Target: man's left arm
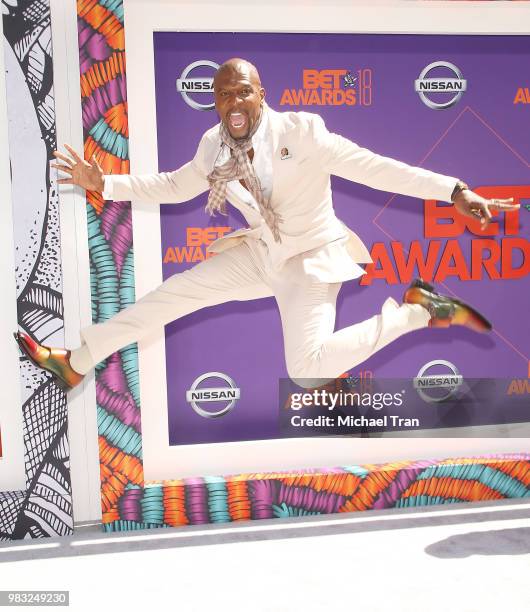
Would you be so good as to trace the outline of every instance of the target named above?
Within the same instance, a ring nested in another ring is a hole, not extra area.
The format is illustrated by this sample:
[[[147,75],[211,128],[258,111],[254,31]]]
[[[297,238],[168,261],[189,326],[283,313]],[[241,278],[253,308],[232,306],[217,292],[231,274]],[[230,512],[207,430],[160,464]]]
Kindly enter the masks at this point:
[[[381,190],[424,199],[435,199],[440,201],[453,202],[458,211],[465,216],[481,219],[482,226],[486,227],[492,218],[491,210],[512,210],[520,207],[511,203],[513,198],[505,200],[488,200],[471,191],[468,186],[457,178],[440,174],[377,154],[340,135],[328,131],[322,119],[317,115],[313,115],[313,135],[324,169],[331,174]]]

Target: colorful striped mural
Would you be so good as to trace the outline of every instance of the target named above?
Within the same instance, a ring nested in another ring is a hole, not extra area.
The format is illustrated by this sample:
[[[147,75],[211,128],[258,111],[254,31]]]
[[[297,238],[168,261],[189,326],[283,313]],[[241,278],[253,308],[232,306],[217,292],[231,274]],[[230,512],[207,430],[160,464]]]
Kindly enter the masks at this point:
[[[453,503],[530,497],[530,453],[459,459],[412,461],[273,473],[253,473],[222,477],[187,478],[182,480],[149,482],[141,489],[132,487],[126,490],[115,509],[115,522],[103,524],[106,531],[252,520],[363,511],[377,509],[414,507]]]
[[[85,159],[94,155],[107,174],[125,173],[129,171],[125,56],[122,0],[79,0],[77,4],[81,95]],[[96,367],[96,394],[100,460],[102,512],[105,525],[120,517],[119,509],[134,488],[140,493],[143,482],[141,431],[139,401],[137,352],[136,345],[131,345],[112,355]],[[131,207],[130,202],[103,201],[100,193],[87,192],[87,212],[92,301],[92,319],[94,323],[104,321],[135,301]]]
[[[286,472],[199,477],[165,481],[144,482],[136,346],[128,346],[97,366],[96,388],[101,476],[101,495],[104,531],[112,531],[344,512],[387,508],[530,497],[530,453],[444,460],[411,461]],[[129,172],[123,0],[77,0],[85,157],[94,154],[106,173],[125,173]],[[98,194],[87,193],[87,209],[91,271],[93,322],[102,322],[134,301],[133,250],[130,202],[104,202]]]

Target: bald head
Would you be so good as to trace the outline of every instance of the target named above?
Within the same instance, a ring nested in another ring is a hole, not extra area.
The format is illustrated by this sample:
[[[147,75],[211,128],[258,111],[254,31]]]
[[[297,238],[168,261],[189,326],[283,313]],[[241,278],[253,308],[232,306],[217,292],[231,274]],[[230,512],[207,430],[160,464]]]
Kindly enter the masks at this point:
[[[216,72],[213,83],[216,109],[222,122],[223,122],[234,139],[245,139],[259,119],[265,95],[265,91],[261,84],[259,74],[255,66],[250,62],[241,58],[231,58],[223,63]]]
[[[219,75],[221,76],[228,73],[239,73],[246,74],[253,83],[257,85],[258,88],[262,86],[257,68],[250,62],[244,59],[235,57],[227,60],[222,64],[219,67],[214,77],[214,87]]]

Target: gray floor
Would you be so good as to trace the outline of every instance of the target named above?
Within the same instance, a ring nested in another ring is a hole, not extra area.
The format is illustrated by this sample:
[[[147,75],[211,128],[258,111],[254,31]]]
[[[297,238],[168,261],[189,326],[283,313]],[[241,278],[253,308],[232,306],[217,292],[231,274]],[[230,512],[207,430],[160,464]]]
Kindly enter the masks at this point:
[[[530,499],[450,505],[416,509],[372,511],[360,513],[272,520],[107,534],[97,525],[77,525],[75,536],[0,544],[0,589],[43,589],[70,590],[70,610],[125,609],[135,609],[195,611],[282,611],[331,610],[385,611],[530,612]]]

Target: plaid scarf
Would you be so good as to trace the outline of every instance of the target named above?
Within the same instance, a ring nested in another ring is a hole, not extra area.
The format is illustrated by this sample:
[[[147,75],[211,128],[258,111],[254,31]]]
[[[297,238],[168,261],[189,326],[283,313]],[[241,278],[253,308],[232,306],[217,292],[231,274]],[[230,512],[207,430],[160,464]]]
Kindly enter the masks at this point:
[[[212,172],[207,177],[211,189],[208,198],[206,211],[213,216],[217,210],[226,215],[226,187],[228,181],[243,179],[247,188],[254,197],[264,220],[270,229],[276,242],[281,242],[278,224],[282,222],[281,216],[273,210],[268,199],[264,197],[260,182],[248,155],[248,151],[252,148],[252,137],[256,132],[261,122],[264,110],[262,106],[260,117],[246,138],[237,140],[232,137],[224,123],[220,123],[220,133],[221,141],[231,149],[231,157],[222,166],[215,166]]]

